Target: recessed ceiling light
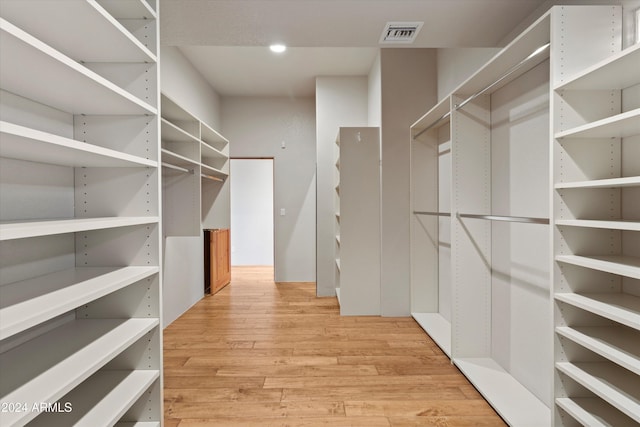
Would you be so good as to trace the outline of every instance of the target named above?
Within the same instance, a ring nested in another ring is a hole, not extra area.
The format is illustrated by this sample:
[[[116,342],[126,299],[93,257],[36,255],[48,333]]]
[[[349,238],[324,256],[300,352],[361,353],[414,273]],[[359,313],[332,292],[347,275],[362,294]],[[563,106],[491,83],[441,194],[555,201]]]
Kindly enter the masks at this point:
[[[287,48],[285,45],[281,44],[274,44],[270,46],[270,50],[273,52],[277,53],[281,53],[285,52]]]

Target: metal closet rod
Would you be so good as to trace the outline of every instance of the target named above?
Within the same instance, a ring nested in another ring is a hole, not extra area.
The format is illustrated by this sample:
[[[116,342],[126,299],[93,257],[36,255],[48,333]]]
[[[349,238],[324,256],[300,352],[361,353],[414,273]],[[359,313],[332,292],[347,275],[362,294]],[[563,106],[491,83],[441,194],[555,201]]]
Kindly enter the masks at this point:
[[[161,162],[161,166],[167,168],[176,170],[187,173],[193,173],[193,170],[170,164],[165,162]]]
[[[219,182],[224,182],[224,180],[218,177],[213,176],[205,174],[201,174],[201,177],[207,179]]]
[[[450,217],[451,215],[450,213],[446,212],[442,212],[422,211],[413,211],[414,214],[419,215],[441,216]]]
[[[550,222],[548,218],[524,217],[509,216],[491,215],[485,215],[469,214],[457,213],[457,218],[467,218],[488,220],[492,221],[513,222],[527,223],[538,224],[549,224]]]
[[[454,109],[457,110],[462,108],[474,99],[483,94],[500,83],[520,68],[529,61],[545,51],[550,46],[550,42],[545,44],[536,49],[529,55],[521,61],[512,67],[495,81],[464,100],[460,103],[454,105]],[[415,139],[441,121],[450,116],[451,112],[450,111],[445,114],[423,129],[412,138]]]

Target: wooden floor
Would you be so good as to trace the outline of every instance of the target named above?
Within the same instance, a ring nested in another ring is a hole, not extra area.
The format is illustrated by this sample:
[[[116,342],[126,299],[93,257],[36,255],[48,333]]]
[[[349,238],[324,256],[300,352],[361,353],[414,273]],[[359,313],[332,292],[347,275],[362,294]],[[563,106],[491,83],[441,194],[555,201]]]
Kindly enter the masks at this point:
[[[166,329],[164,335],[164,365],[165,427],[222,426],[226,427],[311,426],[439,426],[505,426],[503,422],[438,348],[411,318],[340,317],[336,298],[315,298],[315,285],[304,283],[275,284],[272,280],[272,270],[264,267],[234,268],[231,284],[214,296],[206,297]]]

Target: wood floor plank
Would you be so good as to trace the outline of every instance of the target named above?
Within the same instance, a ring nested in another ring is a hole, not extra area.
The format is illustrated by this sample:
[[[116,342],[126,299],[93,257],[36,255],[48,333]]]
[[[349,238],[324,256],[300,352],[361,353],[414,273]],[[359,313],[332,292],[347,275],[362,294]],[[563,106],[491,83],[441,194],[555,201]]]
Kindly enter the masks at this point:
[[[233,268],[231,284],[213,296],[205,297],[164,330],[164,387],[165,427],[316,427],[404,427],[417,426],[450,427],[483,427],[504,426],[503,421],[412,318],[388,318],[376,316],[340,316],[336,298],[316,298],[314,283],[273,283],[273,269],[262,267]]]

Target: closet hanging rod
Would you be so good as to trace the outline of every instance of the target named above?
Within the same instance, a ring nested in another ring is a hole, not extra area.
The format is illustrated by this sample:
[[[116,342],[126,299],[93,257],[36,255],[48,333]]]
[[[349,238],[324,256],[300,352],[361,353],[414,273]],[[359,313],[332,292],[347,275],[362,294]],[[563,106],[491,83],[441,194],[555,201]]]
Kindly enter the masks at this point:
[[[218,177],[213,176],[205,174],[201,174],[201,177],[207,179],[219,182],[224,182],[224,180]]]
[[[413,136],[414,140],[424,133],[438,124],[438,123],[447,118],[451,115],[451,114],[450,110],[443,115],[439,118]]]
[[[549,224],[549,218],[524,217],[506,216],[492,215],[488,215],[466,214],[457,213],[457,218],[467,218],[488,220],[492,221],[513,222],[527,223],[538,224]]]
[[[451,217],[451,214],[447,212],[440,212],[422,211],[413,211],[414,214],[419,215],[439,216]]]
[[[536,49],[529,55],[521,61],[513,66],[495,81],[469,97],[460,103],[454,105],[454,109],[458,110],[464,107],[468,103],[479,96],[483,94],[497,85],[507,78],[519,69],[525,64],[549,48],[550,43],[546,43]]]
[[[172,169],[186,173],[193,173],[193,170],[170,164],[165,162],[161,162],[161,166],[167,168]]]

